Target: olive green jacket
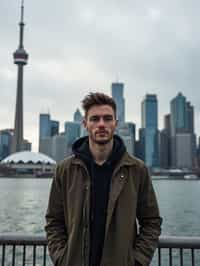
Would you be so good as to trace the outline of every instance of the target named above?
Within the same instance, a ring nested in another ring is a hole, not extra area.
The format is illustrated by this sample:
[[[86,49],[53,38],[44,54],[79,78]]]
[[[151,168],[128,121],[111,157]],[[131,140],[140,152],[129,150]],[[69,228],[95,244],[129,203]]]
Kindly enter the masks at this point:
[[[107,216],[105,232],[105,238],[101,263],[101,266],[134,266],[136,260],[145,266],[149,265],[157,245],[159,236],[161,232],[161,221],[157,201],[147,169],[141,161],[131,156],[126,152],[114,170],[111,183],[107,212]],[[89,233],[90,191],[90,178],[85,164],[79,159],[73,156],[60,163],[57,167],[56,172],[51,188],[48,207],[46,215],[46,224],[45,228],[47,235],[49,253],[55,266],[89,266],[89,253],[90,245],[89,241],[90,237]]]

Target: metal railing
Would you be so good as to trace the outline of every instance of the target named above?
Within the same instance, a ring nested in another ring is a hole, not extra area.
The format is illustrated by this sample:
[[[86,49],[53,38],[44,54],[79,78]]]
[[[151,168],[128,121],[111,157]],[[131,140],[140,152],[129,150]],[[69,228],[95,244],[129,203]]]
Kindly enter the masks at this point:
[[[24,266],[28,265],[33,266],[45,266],[52,265],[50,261],[49,256],[47,250],[47,242],[45,236],[41,235],[10,235],[2,234],[4,235],[0,235],[0,249],[1,247],[0,256],[0,265],[3,266],[16,266],[20,265]]]
[[[48,254],[47,247],[47,242],[45,236],[41,235],[30,235],[26,236],[22,235],[8,235],[4,234],[0,236],[0,266],[16,266],[20,265],[25,266],[27,265],[32,266],[48,266],[52,265]],[[200,237],[187,237],[165,236],[160,236],[158,248],[151,264],[153,266],[200,266]]]
[[[165,266],[169,265],[170,266],[200,266],[200,237],[189,237],[165,236],[161,236],[159,240],[159,244],[158,246],[157,253],[155,256],[157,260],[157,264],[152,264],[155,265],[161,266],[161,265]]]

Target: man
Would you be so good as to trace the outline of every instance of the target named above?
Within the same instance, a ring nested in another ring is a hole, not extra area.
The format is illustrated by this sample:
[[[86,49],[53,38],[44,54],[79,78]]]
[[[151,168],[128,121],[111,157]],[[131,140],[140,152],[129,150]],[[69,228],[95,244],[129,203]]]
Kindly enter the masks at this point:
[[[161,229],[161,220],[155,195],[147,169],[141,161],[128,154],[121,138],[114,134],[117,126],[116,113],[116,104],[112,98],[102,93],[91,93],[83,99],[82,104],[85,114],[83,123],[88,132],[88,137],[79,138],[73,145],[73,155],[62,162],[58,165],[51,189],[48,208],[46,216],[46,228],[49,252],[55,266],[122,266],[149,265],[156,248]]]

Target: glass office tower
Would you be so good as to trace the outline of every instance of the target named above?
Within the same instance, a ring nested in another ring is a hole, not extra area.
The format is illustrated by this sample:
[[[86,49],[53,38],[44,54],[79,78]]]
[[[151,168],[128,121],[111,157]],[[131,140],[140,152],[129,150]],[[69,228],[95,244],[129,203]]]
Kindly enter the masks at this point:
[[[158,145],[158,109],[157,96],[154,94],[147,94],[142,102],[142,120],[143,136],[144,140],[143,141],[144,145],[143,150],[144,148],[144,158],[145,162],[148,167],[154,167],[159,166]]]
[[[117,118],[120,124],[125,122],[125,101],[123,93],[124,93],[124,85],[123,83],[115,82],[117,83],[112,83],[111,89],[112,91],[112,96],[116,103],[117,107]]]

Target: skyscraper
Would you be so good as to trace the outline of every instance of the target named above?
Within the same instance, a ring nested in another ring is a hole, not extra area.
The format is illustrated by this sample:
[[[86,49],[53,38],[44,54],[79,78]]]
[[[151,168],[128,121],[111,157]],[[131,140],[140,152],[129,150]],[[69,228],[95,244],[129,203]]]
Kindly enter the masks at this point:
[[[178,95],[174,98],[172,99],[170,103],[171,117],[171,134],[173,137],[177,133],[185,132],[186,130],[186,98],[181,94],[183,93],[178,93]]]
[[[171,121],[171,167],[184,167],[191,168],[194,163],[194,159],[196,151],[196,137],[194,133],[194,109],[190,102],[187,102],[186,98],[183,94],[179,92],[177,96],[171,100],[170,104],[170,108],[171,114],[170,113]]]
[[[46,113],[41,113],[39,119],[39,139],[43,139],[42,138],[54,136],[59,134],[59,121],[53,120],[50,119],[50,114]]]
[[[13,129],[3,129],[5,130],[0,130],[0,161],[6,157],[11,154],[11,145],[13,137]]]
[[[60,134],[59,133],[59,121],[53,120],[51,120],[50,123],[50,135],[53,136]]]
[[[79,109],[77,108],[73,116],[73,120],[74,122],[78,122],[81,123],[83,119],[83,117]]]
[[[73,142],[78,138],[80,137],[80,132],[81,124],[77,122],[66,121],[64,125],[66,138],[67,138],[67,142],[69,146],[72,146]]]
[[[116,132],[123,140],[128,152],[133,155],[134,155],[135,151],[135,124],[130,122],[129,122],[121,124],[122,125],[117,128]]]
[[[136,148],[135,153],[136,157],[140,158],[141,160],[145,161],[145,129],[143,128],[139,128],[138,132],[139,134],[139,139],[140,140],[136,141]]]
[[[24,7],[23,0],[22,0],[21,7],[21,19],[19,25],[20,29],[19,42],[19,46],[17,50],[13,53],[14,62],[18,67],[17,89],[16,106],[15,116],[14,135],[13,139],[12,150],[13,152],[17,152],[23,150],[24,150],[23,128],[23,66],[27,64],[28,56],[27,52],[25,51],[23,43],[24,29]]]
[[[194,132],[194,107],[189,103],[191,102],[187,102],[186,105],[186,130],[189,130],[187,131],[193,134]]]
[[[50,114],[46,113],[42,113],[44,114],[40,114],[39,121],[39,139],[41,139],[45,137],[50,137],[51,135],[50,118]]]
[[[53,136],[57,136],[59,133],[59,122],[55,120],[51,120],[50,118],[50,114],[48,113],[41,113],[39,117],[39,152],[43,153],[55,159],[55,157],[53,157],[53,143],[55,143],[55,140],[53,140]]]
[[[194,109],[192,105],[188,101],[187,103],[186,98],[182,93],[178,93],[178,94],[176,97],[172,99],[170,103],[171,117],[171,135],[173,136],[177,133],[194,133]]]
[[[141,142],[144,143],[144,159],[146,164],[150,167],[154,167],[159,165],[158,146],[158,109],[157,96],[154,94],[147,94],[142,102],[142,122],[143,134],[144,140]]]
[[[116,82],[117,83],[112,83],[111,89],[112,91],[112,96],[116,103],[117,107],[117,118],[120,124],[125,122],[125,105],[124,92],[124,85],[125,84]]]
[[[169,168],[170,166],[170,154],[171,156],[170,147],[170,141],[171,123],[170,114],[168,114],[164,116],[164,128],[160,131],[159,138],[159,157],[160,167],[163,168]]]

